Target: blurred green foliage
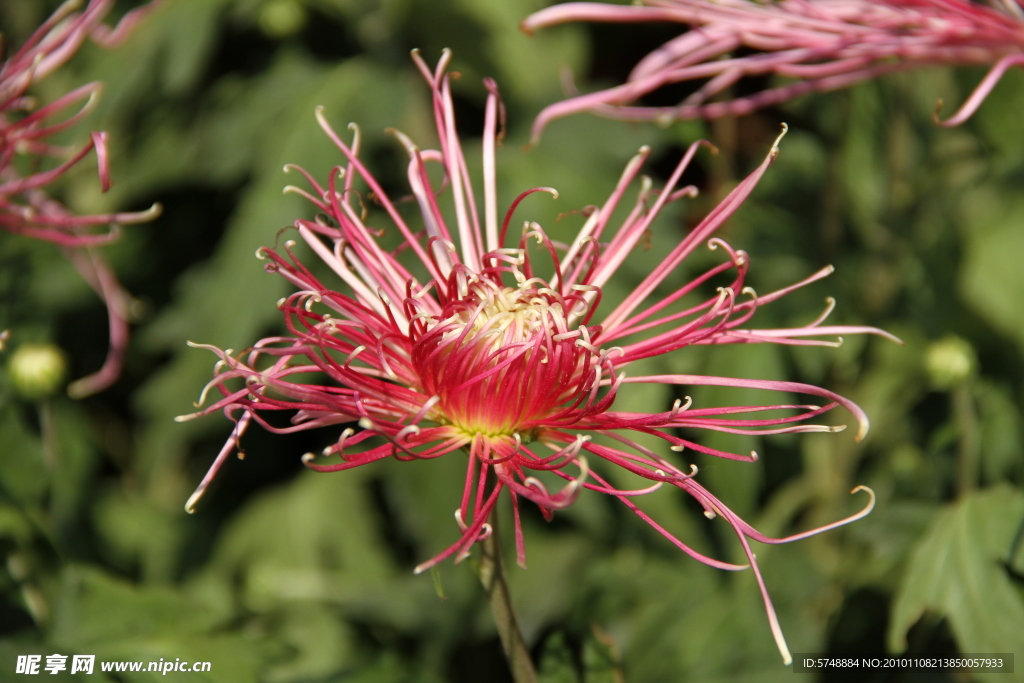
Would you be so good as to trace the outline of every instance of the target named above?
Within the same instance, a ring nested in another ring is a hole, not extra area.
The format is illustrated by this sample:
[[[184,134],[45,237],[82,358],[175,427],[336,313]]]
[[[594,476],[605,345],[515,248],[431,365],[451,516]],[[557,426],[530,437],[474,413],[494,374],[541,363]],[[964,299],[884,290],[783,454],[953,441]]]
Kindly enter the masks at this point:
[[[572,211],[604,201],[626,161],[642,143],[655,148],[651,175],[664,179],[688,143],[709,136],[723,152],[699,157],[693,176],[703,195],[668,212],[604,297],[621,298],[670,244],[766,153],[782,119],[792,127],[776,164],[722,236],[752,255],[751,285],[770,292],[833,262],[836,275],[758,312],[764,326],[798,324],[817,315],[827,295],[838,298],[837,321],[885,327],[907,343],[851,337],[840,349],[753,347],[684,349],[655,369],[796,380],[824,385],[859,401],[874,421],[862,445],[848,433],[739,440],[698,434],[708,445],[759,450],[759,464],[700,461],[702,482],[762,531],[780,535],[847,515],[859,502],[846,494],[856,483],[872,486],[879,496],[874,514],[850,527],[788,546],[756,549],[792,649],[804,652],[1013,652],[1024,667],[1024,445],[1021,426],[1024,401],[1024,208],[1018,191],[1024,175],[1024,74],[1010,73],[971,123],[949,131],[931,122],[935,100],[960,101],[980,74],[937,69],[871,83],[739,119],[658,129],[579,116],[551,124],[537,148],[523,149],[533,115],[560,96],[559,71],[570,67],[584,90],[618,80],[652,40],[643,27],[563,27],[529,39],[516,26],[541,0],[168,0],[116,51],[87,46],[69,65],[36,87],[43,102],[91,79],[106,83],[103,102],[86,126],[109,131],[115,187],[102,196],[90,169],[76,169],[61,191],[82,212],[165,205],[161,220],[129,229],[107,255],[136,300],[135,333],[125,374],[114,389],[85,401],[23,399],[0,374],[0,590],[0,680],[10,676],[18,654],[95,654],[101,659],[211,661],[211,673],[180,675],[190,681],[498,681],[509,675],[472,569],[447,563],[440,568],[441,600],[430,576],[412,576],[411,567],[451,543],[464,464],[457,455],[429,462],[389,462],[332,476],[303,472],[298,457],[333,440],[332,434],[245,438],[245,461],[230,462],[193,517],[181,508],[230,429],[216,418],[177,424],[209,377],[213,356],[185,347],[185,339],[239,349],[282,326],[274,303],[286,290],[252,255],[309,208],[282,191],[284,163],[298,163],[322,178],[341,157],[312,119],[318,104],[336,126],[359,122],[369,163],[388,189],[402,195],[404,162],[388,126],[431,144],[428,93],[407,56],[417,46],[432,63],[444,47],[453,48],[459,113],[470,158],[478,157],[485,75],[496,77],[508,107],[509,131],[498,162],[503,203],[530,186],[554,185],[561,198],[531,200],[530,212],[557,236],[580,226]],[[771,639],[752,575],[720,573],[683,556],[627,510],[595,493],[547,524],[531,510],[525,517],[529,570],[510,570],[520,620],[544,681],[789,681]],[[64,349],[76,377],[99,365],[106,348],[104,309],[52,246],[0,234],[0,329],[12,330],[10,347],[51,341]],[[645,511],[700,549],[734,561],[740,556],[725,522],[708,522],[683,496],[665,490],[642,501]],[[0,5],[5,38],[16,46],[56,3],[16,0]],[[656,386],[630,394],[630,410],[661,409],[675,397]],[[742,391],[709,390],[693,395],[698,403],[742,403]],[[938,345],[952,334],[970,358],[965,366]],[[96,674],[80,680],[150,681],[154,674]]]

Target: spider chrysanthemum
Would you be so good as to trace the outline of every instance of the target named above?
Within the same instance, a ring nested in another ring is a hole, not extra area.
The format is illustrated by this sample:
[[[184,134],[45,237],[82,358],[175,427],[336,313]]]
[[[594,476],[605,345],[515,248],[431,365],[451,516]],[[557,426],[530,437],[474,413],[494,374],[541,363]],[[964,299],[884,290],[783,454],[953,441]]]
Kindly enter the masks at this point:
[[[359,158],[359,129],[349,145],[318,110],[319,124],[345,157],[324,186],[298,167],[309,189],[288,188],[305,196],[318,212],[317,219],[295,221],[296,234],[338,278],[328,284],[315,277],[286,243],[283,250],[260,249],[269,270],[286,278],[296,290],[278,303],[289,333],[264,339],[240,354],[204,345],[219,356],[211,389],[221,397],[184,420],[222,410],[237,423],[232,435],[187,506],[190,511],[253,420],[275,433],[342,425],[339,438],[321,454],[302,458],[311,469],[332,473],[386,459],[429,459],[464,451],[468,467],[455,513],[458,530],[454,543],[417,567],[420,572],[449,557],[466,558],[475,543],[492,533],[488,521],[504,493],[512,507],[518,560],[526,563],[518,506],[525,498],[547,515],[571,504],[584,489],[615,497],[690,556],[717,568],[754,570],[781,653],[790,658],[748,540],[773,543],[790,541],[852,521],[869,511],[818,529],[781,539],[764,537],[697,482],[697,468],[685,462],[687,450],[749,462],[757,456],[715,450],[680,435],[680,429],[766,434],[840,430],[814,421],[841,404],[859,420],[858,439],[867,431],[867,417],[854,403],[822,388],[798,383],[711,376],[630,374],[634,362],[696,345],[738,343],[835,344],[815,337],[851,333],[883,333],[873,328],[823,325],[827,312],[800,328],[758,329],[747,326],[758,307],[831,273],[828,267],[787,288],[760,296],[744,284],[750,259],[713,235],[749,194],[779,151],[774,144],[765,161],[668,253],[622,301],[607,301],[601,291],[653,226],[666,204],[696,192],[678,182],[702,143],[692,145],[663,188],[655,191],[646,177],[625,219],[611,220],[650,153],[645,147],[629,162],[607,201],[589,213],[580,231],[568,242],[554,242],[537,222],[524,220],[513,238],[511,225],[523,199],[538,191],[558,195],[549,187],[528,188],[500,215],[497,204],[495,156],[504,111],[494,82],[487,81],[482,180],[471,178],[456,129],[445,54],[434,71],[413,54],[432,91],[439,150],[420,149],[402,133],[394,133],[409,154],[408,179],[422,227],[407,221]],[[736,565],[702,555],[646,515],[633,500],[667,484],[693,496],[709,516],[722,516],[737,535],[750,564]],[[687,399],[656,413],[629,412],[629,388],[632,383],[753,388],[825,399],[820,406],[788,400],[765,406],[699,407]],[[384,231],[368,225],[363,199],[372,195],[402,243],[390,251],[381,244]],[[724,256],[719,264],[686,279],[681,276],[686,257],[705,244]],[[604,471],[611,466],[630,471],[650,484],[631,491],[616,487]],[[276,426],[266,418],[278,411],[293,411],[289,427]],[[644,447],[640,434],[662,439],[662,449]],[[444,179],[428,174],[428,163],[440,166]],[[723,285],[706,295],[709,281]]]
[[[957,126],[973,114],[1009,68],[1024,65],[1024,0],[785,0],[762,2],[755,0],[640,0],[628,6],[598,2],[566,2],[537,11],[521,23],[526,32],[569,22],[646,23],[672,22],[686,27],[681,34],[653,50],[633,68],[626,82],[597,92],[576,95],[545,108],[534,123],[535,138],[554,119],[584,111],[616,119],[662,121],[742,115],[810,93],[836,90],[887,74],[928,66],[991,65],[990,71],[967,100],[942,125]],[[691,83],[694,90],[675,106],[650,106],[641,102],[645,96],[674,84]],[[734,93],[733,86],[746,79],[746,93]]]
[[[83,119],[94,107],[103,85],[98,82],[87,83],[42,106],[30,95],[31,87],[68,61],[88,38],[107,46],[114,46],[126,38],[137,23],[153,8],[155,2],[129,11],[114,28],[102,23],[114,4],[113,0],[91,0],[78,12],[81,1],[67,0],[19,48],[0,62],[0,230],[57,244],[108,308],[110,339],[107,360],[98,371],[71,384],[67,390],[73,397],[84,397],[109,387],[120,375],[129,335],[128,312],[130,298],[101,254],[92,248],[116,241],[120,225],[150,221],[161,212],[158,204],[145,211],[78,215],[47,194],[46,188],[95,150],[101,188],[105,193],[111,185],[105,132],[92,132],[89,141],[77,149],[53,143],[54,138]],[[66,113],[78,106],[78,112]]]

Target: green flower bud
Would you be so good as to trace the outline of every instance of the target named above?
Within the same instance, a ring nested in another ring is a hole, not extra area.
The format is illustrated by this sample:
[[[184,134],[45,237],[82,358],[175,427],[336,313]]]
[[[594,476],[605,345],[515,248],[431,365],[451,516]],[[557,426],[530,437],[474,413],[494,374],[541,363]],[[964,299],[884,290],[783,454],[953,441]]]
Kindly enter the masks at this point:
[[[30,400],[40,400],[55,394],[63,384],[67,369],[67,364],[63,353],[57,346],[50,344],[24,344],[12,353],[8,361],[8,371],[11,382],[16,392],[23,397]]]
[[[306,21],[306,14],[304,8],[295,0],[270,0],[259,10],[258,23],[264,34],[271,38],[280,39],[293,35],[302,29]]]
[[[960,337],[953,335],[949,335],[940,340],[933,342],[926,348],[924,360],[926,371],[933,387],[940,390],[948,390],[964,382],[973,374],[977,365],[977,358],[973,348],[967,341]]]

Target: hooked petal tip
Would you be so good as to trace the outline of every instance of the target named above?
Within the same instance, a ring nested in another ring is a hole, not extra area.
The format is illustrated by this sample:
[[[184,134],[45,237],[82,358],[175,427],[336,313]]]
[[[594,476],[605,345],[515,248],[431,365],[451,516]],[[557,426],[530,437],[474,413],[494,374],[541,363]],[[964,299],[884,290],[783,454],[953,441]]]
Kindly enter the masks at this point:
[[[194,514],[196,509],[196,505],[203,494],[206,488],[200,487],[188,499],[184,507],[185,511],[189,514]]]
[[[858,431],[854,438],[855,442],[859,442],[863,440],[869,432],[870,424],[869,420],[865,414],[862,419],[859,426]]]
[[[860,514],[860,518],[868,514],[872,511],[876,501],[876,495],[872,489],[865,485],[858,485],[849,492],[853,494],[863,491],[869,495],[870,499],[868,503]]]

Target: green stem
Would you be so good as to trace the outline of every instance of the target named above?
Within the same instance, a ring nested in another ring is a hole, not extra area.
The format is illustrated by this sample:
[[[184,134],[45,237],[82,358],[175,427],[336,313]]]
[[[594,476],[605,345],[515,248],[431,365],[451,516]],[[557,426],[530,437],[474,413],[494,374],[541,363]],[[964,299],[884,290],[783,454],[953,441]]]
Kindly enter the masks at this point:
[[[52,471],[56,470],[59,459],[59,449],[55,416],[51,399],[45,399],[39,406],[38,411],[43,447],[44,462],[48,469]]]
[[[488,596],[492,613],[503,649],[508,660],[515,683],[536,683],[537,678],[529,652],[519,628],[515,615],[502,563],[497,531],[496,520],[492,519],[492,534],[483,541],[479,567],[479,578]]]
[[[957,487],[959,496],[964,496],[976,488],[979,480],[980,449],[977,419],[969,381],[958,384],[952,389],[951,396],[954,416],[959,432],[959,438],[957,464]]]

